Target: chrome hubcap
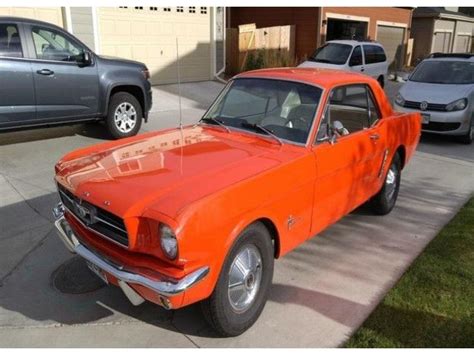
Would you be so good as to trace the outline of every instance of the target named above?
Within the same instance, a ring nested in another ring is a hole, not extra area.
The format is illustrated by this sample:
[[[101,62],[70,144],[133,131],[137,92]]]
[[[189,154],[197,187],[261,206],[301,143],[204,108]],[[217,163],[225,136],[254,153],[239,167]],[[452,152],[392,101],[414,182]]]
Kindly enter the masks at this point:
[[[387,195],[388,200],[391,200],[395,192],[397,179],[396,168],[392,165],[388,171],[385,183],[386,197]]]
[[[236,313],[242,313],[249,309],[253,303],[258,293],[262,277],[262,261],[260,253],[254,245],[249,245],[239,252],[233,261],[229,273],[228,295],[231,306]]]
[[[137,114],[135,109],[133,105],[127,102],[122,103],[116,108],[114,116],[115,124],[118,130],[123,133],[128,133],[133,130],[137,122]]]

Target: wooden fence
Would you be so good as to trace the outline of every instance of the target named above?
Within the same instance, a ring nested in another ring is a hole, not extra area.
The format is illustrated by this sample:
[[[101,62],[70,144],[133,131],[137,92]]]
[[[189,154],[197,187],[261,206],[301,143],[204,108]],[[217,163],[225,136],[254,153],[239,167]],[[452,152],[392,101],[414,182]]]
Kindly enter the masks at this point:
[[[257,29],[255,24],[240,25],[239,28],[228,28],[226,34],[226,73],[229,75],[234,75],[240,72],[253,69],[272,67],[293,66],[295,61],[295,26],[293,25],[262,28]]]

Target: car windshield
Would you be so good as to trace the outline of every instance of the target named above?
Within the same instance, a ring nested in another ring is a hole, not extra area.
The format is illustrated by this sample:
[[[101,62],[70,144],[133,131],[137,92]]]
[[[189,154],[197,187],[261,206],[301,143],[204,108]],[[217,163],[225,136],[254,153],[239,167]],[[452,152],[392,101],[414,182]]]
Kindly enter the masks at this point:
[[[313,55],[313,56],[309,58],[312,61],[324,63],[334,64],[341,65],[346,63],[349,56],[352,50],[352,46],[350,45],[338,43],[328,43],[323,46],[317,49]]]
[[[425,61],[419,64],[415,71],[412,75],[409,80],[414,82],[418,82],[440,84],[474,84],[474,62],[458,61],[433,61]]]
[[[213,105],[201,120],[210,124],[220,124],[270,136],[281,143],[282,140],[298,143],[305,144],[311,129],[316,110],[320,101],[322,89],[306,84],[282,80],[247,78],[241,78],[232,81],[221,94]]]

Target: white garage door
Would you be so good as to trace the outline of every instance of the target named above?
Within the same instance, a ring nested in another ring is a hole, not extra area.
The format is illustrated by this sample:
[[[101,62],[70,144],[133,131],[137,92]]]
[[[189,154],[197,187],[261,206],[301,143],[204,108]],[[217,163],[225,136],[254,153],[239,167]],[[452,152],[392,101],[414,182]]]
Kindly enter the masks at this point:
[[[0,16],[11,16],[27,18],[32,19],[39,20],[51,23],[63,27],[63,19],[62,12],[60,7],[0,7]]]
[[[434,39],[433,48],[432,52],[437,52],[448,53],[449,51],[450,44],[451,40],[451,33],[449,32],[436,32],[434,35]]]
[[[377,41],[382,44],[385,50],[390,68],[395,69],[399,69],[403,64],[404,49],[404,45],[405,29],[401,27],[397,27],[378,25],[377,28]]]
[[[471,44],[471,36],[469,35],[457,35],[456,37],[455,48],[454,52],[459,53],[466,53],[470,52]]]
[[[211,76],[211,53],[210,42],[211,38],[210,7],[176,7],[172,8],[152,7],[122,7],[118,8],[98,8],[100,54],[121,57],[140,61],[146,64],[150,71],[152,84],[175,83],[177,79],[176,52],[176,36],[179,41],[180,67],[181,78],[182,82],[209,80]]]

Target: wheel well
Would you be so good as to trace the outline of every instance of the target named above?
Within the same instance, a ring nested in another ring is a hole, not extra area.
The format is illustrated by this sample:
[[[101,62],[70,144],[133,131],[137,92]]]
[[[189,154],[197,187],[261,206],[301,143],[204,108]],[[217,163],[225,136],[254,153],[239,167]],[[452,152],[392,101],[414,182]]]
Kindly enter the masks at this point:
[[[144,116],[145,112],[144,97],[142,90],[137,86],[129,85],[124,85],[122,86],[118,86],[114,87],[111,91],[110,96],[111,98],[115,93],[122,92],[126,92],[134,96],[139,102],[142,109],[142,113]]]
[[[404,146],[402,145],[397,148],[396,153],[398,153],[400,157],[401,161],[401,168],[403,169],[405,165],[406,161],[406,150]]]
[[[278,259],[280,252],[280,243],[278,231],[274,223],[270,219],[266,218],[262,218],[254,222],[260,222],[266,227],[270,234],[274,245],[274,257]]]

